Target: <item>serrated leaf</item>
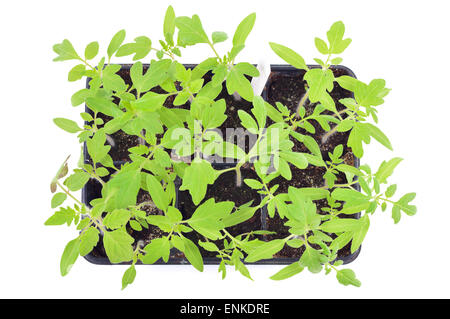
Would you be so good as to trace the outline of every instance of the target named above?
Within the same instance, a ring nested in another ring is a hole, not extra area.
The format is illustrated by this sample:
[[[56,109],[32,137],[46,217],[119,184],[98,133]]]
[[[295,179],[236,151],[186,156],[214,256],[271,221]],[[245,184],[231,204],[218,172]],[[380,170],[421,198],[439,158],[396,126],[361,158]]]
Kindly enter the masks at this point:
[[[336,277],[339,282],[340,283],[346,286],[348,285],[352,285],[357,287],[361,287],[361,282],[357,279],[355,273],[350,269],[343,269],[337,271]]]
[[[168,261],[170,253],[170,245],[169,241],[167,237],[157,238],[152,240],[144,249],[146,253],[142,258],[143,264],[152,264],[161,258],[166,262]]]
[[[130,219],[131,215],[130,211],[125,209],[115,209],[106,216],[103,221],[103,224],[110,229],[114,230],[120,228],[128,223],[129,219]]]
[[[193,15],[192,18],[186,17],[185,16],[181,17],[177,17],[175,20],[175,26],[179,29],[178,36],[178,43],[183,46],[186,45],[193,45],[199,43],[208,43],[209,41],[208,37],[203,28],[200,19],[197,15]]]
[[[375,176],[380,183],[385,183],[387,182],[387,178],[390,177],[397,166],[403,159],[398,157],[397,157],[387,161],[383,161],[375,174]]]
[[[185,169],[184,173],[182,185],[180,186],[180,190],[189,190],[195,205],[198,205],[204,197],[206,193],[207,187],[209,184],[213,184],[217,177],[216,171],[212,167],[210,163],[202,159],[197,158]]]
[[[93,227],[89,227],[88,229],[84,230],[80,237],[80,243],[79,252],[81,256],[84,256],[90,253],[92,250],[97,244],[99,240],[99,233],[98,229]]]
[[[134,241],[133,237],[132,237],[123,230],[115,230],[113,231],[105,232],[103,238],[103,242],[106,253],[111,263],[117,263],[129,261],[133,258],[133,249],[132,244]]]
[[[321,271],[322,269],[322,262],[326,262],[327,258],[318,251],[310,246],[306,246],[306,248],[301,257],[299,261],[300,266],[306,268],[312,273],[317,273]]]

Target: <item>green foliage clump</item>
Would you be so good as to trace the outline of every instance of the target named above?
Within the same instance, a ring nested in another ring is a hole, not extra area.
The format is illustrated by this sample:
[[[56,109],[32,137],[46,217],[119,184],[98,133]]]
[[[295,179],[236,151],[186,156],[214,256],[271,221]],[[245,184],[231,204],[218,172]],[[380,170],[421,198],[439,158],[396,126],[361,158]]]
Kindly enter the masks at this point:
[[[410,204],[416,195],[412,192],[393,200],[397,186],[387,181],[402,159],[396,158],[383,162],[376,171],[365,165],[356,167],[345,164],[342,157],[344,145],[339,145],[329,154],[330,160],[323,160],[318,142],[310,136],[298,133],[298,127],[314,134],[313,120],[327,132],[322,137],[323,143],[336,132],[349,132],[348,145],[359,159],[364,154],[364,145],[373,139],[392,150],[391,142],[378,127],[377,108],[389,92],[383,79],[375,79],[368,84],[349,76],[335,77],[330,67],[343,61],[339,56],[352,41],[344,38],[344,24],[336,21],[327,33],[327,41],[316,37],[315,45],[324,58],[315,60],[321,67],[310,68],[299,54],[284,45],[270,42],[270,46],[275,53],[295,68],[304,70],[307,90],[294,113],[281,103],[272,105],[255,95],[248,77],[260,76],[256,67],[246,62],[235,63],[235,59],[242,50],[255,22],[256,14],[250,14],[238,26],[233,36],[231,49],[221,56],[214,45],[228,40],[225,32],[213,32],[210,37],[203,28],[199,16],[177,16],[169,6],[164,19],[164,39],[159,41],[159,49],[147,36],[140,36],[125,44],[125,30],[117,32],[108,45],[106,55],[93,62],[99,54],[99,44],[91,41],[80,55],[67,39],[55,45],[56,61],[77,61],[68,76],[69,82],[89,78],[89,86],[74,93],[71,100],[73,106],[87,105],[91,112],[81,112],[82,126],[70,119],[54,118],[55,124],[63,130],[77,135],[80,143],[85,143],[90,161],[81,160],[70,176],[66,158],[51,183],[51,207],[58,210],[46,221],[46,225],[75,225],[79,235],[67,244],[61,259],[61,275],[66,275],[79,256],[86,256],[102,240],[107,255],[111,263],[131,263],[122,280],[123,289],[135,280],[137,263],[152,264],[159,260],[168,261],[172,247],[178,249],[197,270],[203,271],[203,259],[198,246],[216,254],[220,260],[219,271],[225,279],[227,266],[232,266],[243,275],[252,278],[245,264],[271,258],[286,245],[303,251],[301,257],[272,276],[273,280],[285,279],[301,272],[306,268],[313,273],[336,271],[337,281],[345,285],[361,286],[352,270],[339,268],[343,262],[336,259],[338,251],[351,242],[351,253],[356,252],[367,234],[372,217],[379,206],[383,212],[391,205],[393,222],[398,223],[402,214],[415,215],[416,207]],[[243,179],[244,183],[264,196],[258,206],[250,202],[239,207],[232,201],[217,202],[212,198],[205,198],[208,185],[212,185],[224,173],[234,171],[239,179],[241,167],[251,162],[259,179]],[[238,114],[242,126],[257,137],[255,144],[247,151],[213,132],[227,120],[225,100],[217,98],[224,82],[228,94],[235,94],[252,103],[251,113],[239,109]],[[245,222],[265,205],[270,218],[286,218],[290,236],[269,241],[260,240],[256,235],[266,235],[268,231],[255,231],[233,236],[226,228]],[[324,168],[324,186],[319,188],[289,188],[288,193],[275,193],[279,185],[267,186],[279,175],[289,181],[292,177],[291,167],[304,170],[310,165]],[[120,130],[144,142],[129,149],[131,161],[116,168],[110,154],[111,147],[110,136]],[[192,69],[176,61],[184,48],[199,44],[207,45],[213,54]],[[72,193],[83,188],[91,178],[102,184],[101,197],[91,201],[88,206],[78,200]],[[175,205],[177,180],[181,180],[179,189],[188,191],[197,209],[187,220]],[[127,227],[139,231],[150,226],[159,228],[165,235],[152,240],[144,246],[127,233]],[[111,58],[129,56],[135,61],[130,70],[132,85],[127,85],[119,73],[121,65],[111,63]],[[354,93],[354,97],[339,100],[346,108],[339,112],[331,95],[335,82],[341,87]],[[236,159],[235,167],[218,169],[206,159],[212,155]],[[137,203],[138,192],[142,189],[150,194],[151,202]],[[303,144],[309,152],[294,152],[291,137]],[[145,205],[152,205],[163,213],[159,215],[149,215],[141,208]],[[194,243],[184,235],[197,231],[204,239]],[[320,213],[316,206],[317,200],[326,200],[329,206]],[[307,101],[316,105],[313,113],[307,115],[305,109]],[[337,175],[344,173],[348,183],[336,184]],[[173,105],[186,107],[168,107],[163,105],[169,97],[173,98]],[[68,198],[74,201],[73,206],[61,207]],[[359,220],[344,217],[361,212]],[[105,122],[99,114],[108,115],[112,119]],[[151,63],[144,73],[144,59]],[[191,157],[189,162],[179,161],[180,157]],[[203,78],[209,72],[212,76],[209,82]],[[149,61],[148,55],[153,52],[157,55]],[[170,156],[166,150],[176,154],[178,158]],[[163,89],[159,93],[153,92],[156,87]],[[354,188],[359,183],[362,193]]]

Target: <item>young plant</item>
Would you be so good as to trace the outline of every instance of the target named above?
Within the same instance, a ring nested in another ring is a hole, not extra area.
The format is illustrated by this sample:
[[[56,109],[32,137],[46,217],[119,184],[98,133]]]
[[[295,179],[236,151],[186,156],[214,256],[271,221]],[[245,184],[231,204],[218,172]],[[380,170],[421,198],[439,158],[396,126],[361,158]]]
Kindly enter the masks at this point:
[[[387,182],[401,158],[384,161],[374,173],[368,165],[357,167],[345,164],[342,157],[344,146],[349,147],[357,158],[362,158],[364,146],[373,138],[390,150],[392,144],[377,126],[377,108],[389,92],[384,80],[376,79],[367,84],[348,76],[334,77],[332,66],[342,62],[340,55],[352,41],[344,38],[344,24],[336,21],[327,33],[328,42],[315,38],[316,49],[326,58],[314,59],[320,67],[309,67],[299,54],[285,46],[270,42],[273,51],[292,66],[305,72],[306,92],[293,113],[283,103],[270,104],[254,94],[250,78],[259,76],[258,68],[247,62],[235,62],[255,23],[255,13],[248,15],[238,26],[232,39],[232,47],[224,54],[219,54],[216,45],[229,37],[223,32],[205,33],[198,15],[177,17],[169,5],[164,18],[164,37],[157,48],[147,36],[140,36],[125,44],[125,30],[117,32],[108,45],[105,56],[98,57],[100,44],[91,41],[80,55],[67,39],[55,45],[56,61],[74,61],[78,63],[69,71],[68,81],[88,78],[88,87],[73,93],[71,101],[74,107],[86,104],[87,109],[80,112],[83,126],[71,119],[55,118],[54,123],[67,132],[77,135],[79,142],[86,146],[77,167],[70,172],[66,158],[51,182],[51,207],[57,211],[44,223],[48,225],[74,225],[79,234],[66,245],[61,260],[61,275],[66,275],[79,256],[85,256],[101,243],[111,263],[129,263],[129,267],[123,275],[122,289],[135,280],[137,263],[152,264],[160,260],[168,263],[172,251],[177,250],[199,271],[203,271],[203,259],[199,247],[214,253],[220,261],[219,270],[225,279],[227,266],[232,266],[243,275],[252,278],[245,264],[271,258],[286,245],[303,251],[300,258],[271,277],[275,280],[285,279],[301,272],[305,268],[314,273],[335,271],[338,281],[345,285],[361,285],[352,270],[339,268],[338,251],[351,242],[351,253],[358,250],[369,228],[371,218],[379,206],[383,212],[392,205],[392,217],[397,224],[402,214],[415,215],[416,207],[410,204],[416,194],[409,193],[393,201],[397,186]],[[253,104],[250,113],[240,108],[237,112],[241,125],[256,139],[248,149],[223,138],[217,131],[228,118],[226,100],[217,98],[224,88],[229,93]],[[238,206],[234,201],[217,201],[213,198],[205,198],[209,184],[213,185],[221,175],[234,171],[237,177],[236,187],[248,186],[263,196],[258,205],[251,202]],[[267,241],[268,231],[258,229],[236,235],[229,232],[230,227],[244,223],[266,206],[270,218],[285,218],[290,236]],[[293,169],[303,170],[310,166],[323,167],[324,186],[316,188],[297,188],[290,186],[287,193],[276,193],[279,185],[268,185],[278,176],[290,181]],[[119,132],[139,140],[139,144],[129,148],[129,160],[125,162],[114,161],[110,152],[117,142],[111,137]],[[209,57],[194,67],[187,67],[177,61],[183,50],[192,45],[202,45],[210,49]],[[101,196],[85,204],[72,193],[83,188],[91,179],[101,184]],[[320,146],[337,132],[348,132],[348,145],[338,145],[329,155],[329,161],[323,158]],[[184,216],[176,203],[177,189],[188,192],[196,208],[191,216]],[[341,87],[354,93],[354,98],[340,99],[346,109],[338,110],[330,93],[336,83]],[[134,62],[128,71],[132,82],[127,83],[119,74],[122,66],[111,62],[113,57],[131,56]],[[148,240],[138,240],[130,234],[153,227],[159,235]],[[210,163],[212,159],[232,159],[234,165],[225,168]],[[251,166],[258,179],[242,178],[240,170]],[[312,137],[315,131],[312,122],[317,122],[326,133],[318,139]],[[291,138],[303,144],[309,152],[294,152]],[[187,237],[190,232],[197,232],[203,238],[196,243]],[[319,211],[316,203],[325,199],[329,206]],[[347,183],[335,183],[339,174],[345,174]],[[138,201],[139,192],[149,194],[149,200]],[[346,217],[361,212],[360,219]],[[69,198],[73,203],[67,207],[62,206]],[[155,53],[155,59],[148,58],[150,53]],[[356,185],[361,186],[362,192],[355,190]]]

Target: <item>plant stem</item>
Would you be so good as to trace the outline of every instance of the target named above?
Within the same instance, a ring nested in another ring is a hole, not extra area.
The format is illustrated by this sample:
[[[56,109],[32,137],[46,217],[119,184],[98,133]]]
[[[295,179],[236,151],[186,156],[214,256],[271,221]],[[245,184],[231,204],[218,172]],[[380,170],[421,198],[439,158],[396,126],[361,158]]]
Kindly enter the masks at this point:
[[[296,117],[299,118],[300,118],[300,110],[305,104],[309,96],[309,87],[302,97],[297,107],[296,113]]]

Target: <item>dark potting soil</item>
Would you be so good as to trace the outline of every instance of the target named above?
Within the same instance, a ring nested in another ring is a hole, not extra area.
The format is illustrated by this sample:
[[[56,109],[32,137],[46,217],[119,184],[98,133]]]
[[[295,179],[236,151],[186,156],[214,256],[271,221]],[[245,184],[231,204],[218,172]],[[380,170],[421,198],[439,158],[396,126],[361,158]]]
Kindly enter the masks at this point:
[[[252,189],[242,182],[240,187],[236,187],[236,174],[234,170],[223,174],[218,178],[214,184],[208,186],[205,199],[200,205],[207,199],[214,198],[216,202],[223,201],[233,201],[238,206],[245,204],[253,200],[252,207],[260,204],[261,198],[257,191]],[[261,211],[257,210],[251,219],[243,223],[227,228],[227,231],[233,236],[235,236],[253,231],[262,229],[261,218]],[[179,191],[178,204],[180,210],[183,215],[183,219],[187,219],[191,217],[197,206],[192,202],[191,197],[188,191]],[[185,236],[196,243],[200,240],[206,241],[202,235],[196,232],[185,233]],[[250,169],[241,169],[242,179],[251,178],[257,178],[256,173]],[[207,251],[201,248],[202,255],[205,257],[215,257],[216,253]],[[215,242],[220,248],[224,248],[220,240]]]

